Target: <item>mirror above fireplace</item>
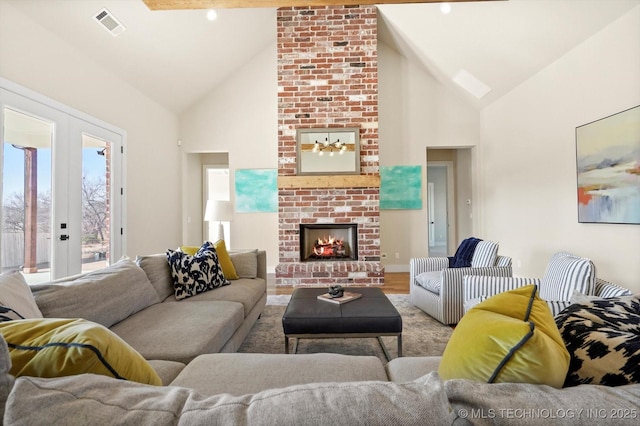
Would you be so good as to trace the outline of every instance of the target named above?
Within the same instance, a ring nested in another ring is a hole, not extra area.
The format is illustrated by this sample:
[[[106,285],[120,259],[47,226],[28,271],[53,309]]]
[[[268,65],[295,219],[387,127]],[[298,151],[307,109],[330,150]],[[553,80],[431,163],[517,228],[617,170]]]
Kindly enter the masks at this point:
[[[360,174],[360,159],[359,128],[321,128],[297,129],[297,175],[311,175]]]

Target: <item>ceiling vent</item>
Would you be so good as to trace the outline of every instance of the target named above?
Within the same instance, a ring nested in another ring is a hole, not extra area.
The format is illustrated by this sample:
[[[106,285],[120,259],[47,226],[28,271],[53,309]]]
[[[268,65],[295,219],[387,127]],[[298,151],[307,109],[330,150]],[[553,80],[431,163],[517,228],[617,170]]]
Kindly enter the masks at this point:
[[[125,26],[115,18],[112,13],[105,8],[103,8],[95,14],[94,19],[114,37],[120,34],[126,30]]]

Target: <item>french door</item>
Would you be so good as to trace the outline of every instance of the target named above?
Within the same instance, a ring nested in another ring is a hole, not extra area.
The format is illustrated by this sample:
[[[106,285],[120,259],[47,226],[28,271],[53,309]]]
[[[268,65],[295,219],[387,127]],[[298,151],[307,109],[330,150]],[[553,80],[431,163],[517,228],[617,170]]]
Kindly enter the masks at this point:
[[[100,268],[119,258],[124,252],[123,196],[122,165],[124,133],[93,118],[6,81],[0,81],[0,121],[1,151],[0,220],[2,235],[0,242],[0,266],[3,271],[20,269],[29,283],[41,282]]]

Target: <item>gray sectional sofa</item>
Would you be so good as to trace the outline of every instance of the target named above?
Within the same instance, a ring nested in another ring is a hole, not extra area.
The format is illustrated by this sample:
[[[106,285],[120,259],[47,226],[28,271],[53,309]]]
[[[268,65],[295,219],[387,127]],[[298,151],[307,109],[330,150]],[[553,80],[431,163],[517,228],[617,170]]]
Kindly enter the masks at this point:
[[[172,297],[165,255],[142,256],[135,262],[124,260],[106,269],[82,276],[72,277],[34,288],[35,299],[44,316],[79,316],[105,325],[143,355],[161,378],[163,386],[154,386],[93,374],[83,374],[51,379],[22,376],[16,379],[9,374],[11,363],[6,343],[0,335],[0,416],[6,425],[96,424],[139,425],[399,425],[499,424],[540,425],[556,422],[564,425],[637,424],[640,413],[640,385],[612,387],[585,385],[561,389],[540,385],[503,383],[489,384],[458,379],[442,381],[437,373],[441,357],[396,358],[385,365],[378,357],[341,355],[328,353],[304,355],[225,353],[235,352],[264,307],[266,299],[266,267],[264,251],[230,254],[240,264],[248,267],[243,277],[229,285],[177,302]],[[255,278],[250,277],[254,263]]]
[[[229,253],[241,277],[230,284],[180,301],[175,300],[171,275],[166,256],[162,254],[140,256],[134,261],[125,258],[106,268],[81,275],[64,278],[50,283],[33,286],[32,290],[37,304],[45,318],[83,318],[103,325],[118,335],[148,360],[176,362],[186,364],[202,353],[236,352],[266,305],[266,251],[247,250]]]
[[[503,383],[489,384],[457,379],[443,382],[435,371],[440,361],[440,357],[397,358],[384,365],[376,357],[329,354],[294,355],[244,354],[217,354],[201,355],[188,364],[168,386],[152,386],[91,374],[51,379],[21,377],[15,380],[8,374],[9,358],[5,342],[0,338],[0,412],[6,400],[4,419],[6,425],[96,424],[131,425],[380,425],[540,425],[557,424],[568,425],[637,424],[640,411],[640,385],[613,387],[586,385],[562,389],[541,385]]]

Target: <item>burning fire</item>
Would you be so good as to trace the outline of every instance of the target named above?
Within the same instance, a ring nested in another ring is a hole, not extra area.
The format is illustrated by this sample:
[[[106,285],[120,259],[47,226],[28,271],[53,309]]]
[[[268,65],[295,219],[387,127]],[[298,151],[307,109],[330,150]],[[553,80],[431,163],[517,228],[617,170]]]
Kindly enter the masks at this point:
[[[315,255],[321,257],[339,256],[345,255],[345,250],[343,240],[330,236],[323,238],[318,238],[314,244],[313,251]]]

